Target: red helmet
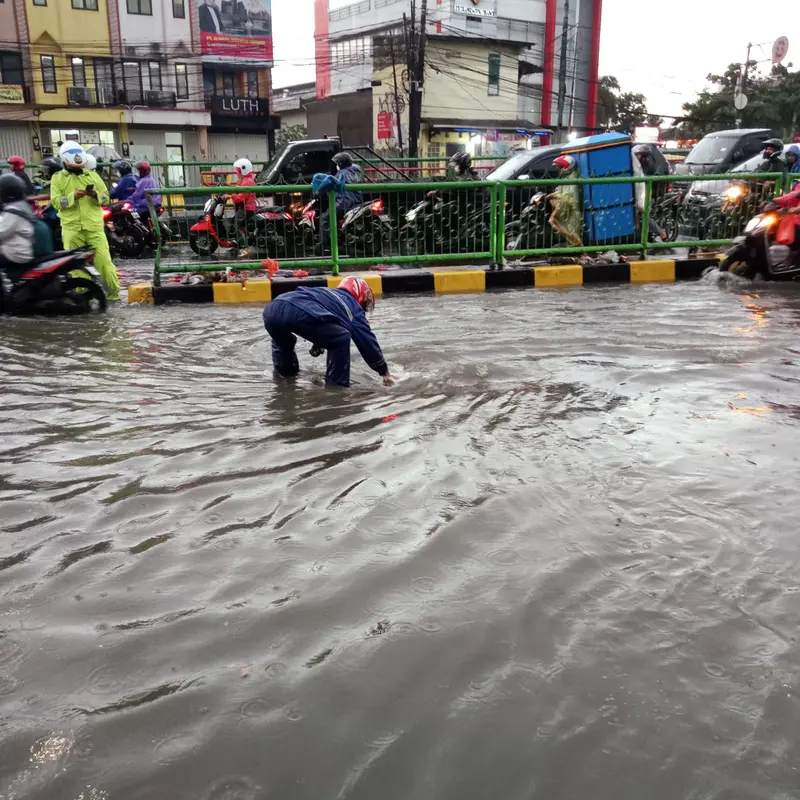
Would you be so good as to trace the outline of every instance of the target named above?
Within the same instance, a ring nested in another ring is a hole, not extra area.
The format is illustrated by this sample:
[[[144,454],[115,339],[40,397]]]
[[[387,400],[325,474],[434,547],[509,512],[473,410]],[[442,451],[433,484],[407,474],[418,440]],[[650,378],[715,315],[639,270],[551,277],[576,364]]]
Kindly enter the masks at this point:
[[[136,164],[136,168],[141,176],[144,175],[149,175],[151,172],[151,168],[150,164],[146,160],[142,160]]]
[[[574,158],[570,156],[566,155],[562,155],[557,158],[553,161],[553,166],[563,170],[570,171],[576,167],[576,163]]]
[[[348,276],[342,280],[337,288],[342,289],[346,291],[353,296],[366,313],[370,311],[374,308],[374,294],[368,283],[363,279],[358,277]]]
[[[8,158],[8,163],[14,171],[20,171],[26,166],[26,162],[21,156],[13,155]]]

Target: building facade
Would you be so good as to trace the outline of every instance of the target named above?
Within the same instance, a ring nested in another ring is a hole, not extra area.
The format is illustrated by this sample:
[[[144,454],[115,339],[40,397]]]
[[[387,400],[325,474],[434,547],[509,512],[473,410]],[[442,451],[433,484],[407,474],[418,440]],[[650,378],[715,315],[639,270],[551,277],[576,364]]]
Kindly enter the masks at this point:
[[[427,0],[426,50],[421,141],[438,153],[442,145],[462,146],[466,140],[477,152],[502,152],[503,147],[520,146],[533,137],[546,141],[549,130],[559,127],[584,133],[595,129],[602,0],[519,0]],[[362,0],[329,10],[327,0],[315,0],[317,101],[309,117],[309,129],[318,134],[342,133],[347,123],[333,111],[335,106],[370,108],[373,146],[398,150],[407,114],[404,99],[407,95],[403,14],[410,10],[405,0]],[[368,132],[364,126],[353,134],[362,139],[347,144],[363,144]],[[563,81],[565,98],[559,118],[558,94]],[[566,31],[565,59],[561,59],[562,41]],[[424,0],[417,0],[418,18]]]
[[[234,21],[229,5],[200,0],[14,0],[0,4],[0,23],[8,33],[0,59],[0,161],[15,153],[32,162],[57,151],[61,142],[72,139],[86,146],[104,145],[133,160],[204,160],[249,155],[255,160],[265,159],[273,120],[269,113],[272,58],[269,0],[250,0],[239,4],[246,16]],[[218,36],[203,30],[208,24],[206,6],[217,10]],[[169,177],[176,184],[187,178],[177,166]]]

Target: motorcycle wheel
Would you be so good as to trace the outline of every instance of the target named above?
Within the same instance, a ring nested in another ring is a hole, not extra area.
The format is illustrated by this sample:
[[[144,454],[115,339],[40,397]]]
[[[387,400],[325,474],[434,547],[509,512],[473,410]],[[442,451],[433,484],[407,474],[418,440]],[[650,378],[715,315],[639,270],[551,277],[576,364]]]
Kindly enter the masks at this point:
[[[719,269],[720,272],[725,272],[732,271],[731,267],[735,267],[746,262],[747,254],[745,248],[741,246],[737,246],[728,252],[726,256],[720,264]]]
[[[201,231],[199,232],[190,232],[189,243],[192,250],[197,254],[201,256],[210,256],[216,251],[218,246],[217,242],[208,231]]]
[[[63,297],[66,301],[67,313],[85,314],[94,313],[104,313],[107,309],[107,298],[101,287],[91,280],[83,278],[68,277],[62,285],[63,291]]]
[[[113,248],[122,258],[137,258],[143,254],[146,244],[145,239],[141,231],[131,228],[118,235],[117,239],[111,242]]]

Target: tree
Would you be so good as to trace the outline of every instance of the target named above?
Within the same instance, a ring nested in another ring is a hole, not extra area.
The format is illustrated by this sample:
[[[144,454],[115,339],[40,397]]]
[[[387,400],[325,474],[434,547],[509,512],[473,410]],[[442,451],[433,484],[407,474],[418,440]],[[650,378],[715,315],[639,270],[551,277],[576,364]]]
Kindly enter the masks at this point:
[[[305,125],[298,124],[279,128],[276,132],[275,137],[275,143],[276,147],[281,147],[291,141],[301,140],[307,138],[307,129]]]
[[[757,70],[757,62],[752,61],[747,64],[747,80],[745,92],[748,98],[748,105],[741,113],[734,109],[734,96],[741,66],[731,63],[721,75],[709,74],[706,79],[712,86],[699,92],[696,99],[683,105],[685,115],[679,126],[679,138],[700,138],[711,131],[732,128],[736,125],[737,117],[741,114],[742,128],[761,127],[772,128],[784,139],[790,138],[798,126],[798,109],[800,105],[800,72],[790,72],[792,64],[774,66],[769,75],[759,74]]]
[[[661,126],[662,119],[649,113],[646,104],[646,97],[640,93],[622,92],[618,80],[613,76],[604,76],[599,79],[598,94],[598,125],[602,128],[632,134],[635,128],[641,126]]]

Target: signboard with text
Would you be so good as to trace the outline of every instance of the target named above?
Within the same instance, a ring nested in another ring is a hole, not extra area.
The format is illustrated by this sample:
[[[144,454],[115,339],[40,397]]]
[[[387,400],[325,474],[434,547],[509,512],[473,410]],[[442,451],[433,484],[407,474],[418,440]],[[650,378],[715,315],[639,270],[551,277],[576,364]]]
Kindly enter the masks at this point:
[[[472,0],[471,4],[464,2],[455,4],[454,8],[456,12],[472,16],[481,17],[496,17],[496,12],[494,8],[489,8],[489,1],[485,0],[482,4],[481,0]]]
[[[377,116],[377,139],[388,139],[393,138],[393,123],[391,113],[387,111],[380,111]]]
[[[20,85],[14,85],[0,84],[0,104],[25,104],[24,87]]]
[[[267,117],[269,112],[268,101],[264,99],[238,97],[218,96],[211,97],[211,111],[212,115],[247,117]]]
[[[273,58],[271,0],[197,0],[198,4],[199,25],[201,33],[201,51],[203,55],[225,57],[238,60],[271,62]]]

